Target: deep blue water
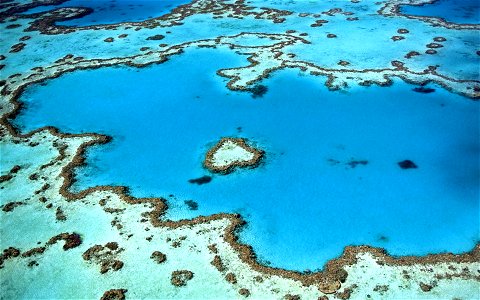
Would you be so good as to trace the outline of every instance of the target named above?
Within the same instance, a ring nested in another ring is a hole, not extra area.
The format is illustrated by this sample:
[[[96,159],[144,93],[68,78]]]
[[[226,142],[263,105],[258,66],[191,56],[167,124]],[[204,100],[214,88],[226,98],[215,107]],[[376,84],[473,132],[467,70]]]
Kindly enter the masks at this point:
[[[476,24],[480,23],[480,1],[476,0],[439,0],[431,4],[420,6],[415,6],[405,5],[401,7],[401,11],[406,14],[435,17],[440,17],[450,22],[461,23],[467,23]]]
[[[133,1],[127,0],[70,0],[60,5],[54,6],[40,6],[25,13],[34,13],[62,7],[87,7],[92,8],[94,12],[82,18],[59,22],[60,25],[77,26],[81,26],[105,24],[110,24],[131,21],[143,21],[147,19],[157,17],[169,12],[174,8],[180,5],[185,4],[190,2],[190,0],[137,0]]]
[[[448,92],[434,85],[435,92],[428,94],[412,92],[413,86],[398,81],[391,87],[352,87],[348,92],[330,92],[323,86],[325,78],[303,75],[293,70],[278,72],[262,83],[269,87],[265,97],[253,99],[248,93],[232,92],[225,87],[226,80],[214,74],[217,69],[248,64],[244,58],[219,49],[196,49],[172,58],[166,63],[140,69],[121,67],[74,72],[28,89],[22,98],[27,107],[14,122],[26,132],[45,125],[53,125],[69,133],[98,132],[114,136],[111,144],[90,148],[86,167],[79,170],[75,189],[107,184],[129,186],[135,196],[164,196],[172,208],[168,216],[175,219],[222,212],[240,212],[249,224],[241,233],[242,240],[251,244],[264,262],[269,261],[275,266],[299,270],[319,268],[328,260],[338,256],[346,245],[366,244],[384,247],[394,255],[423,254],[445,251],[460,252],[470,250],[479,238],[479,156],[480,152],[479,103]],[[207,150],[223,136],[247,137],[252,144],[266,151],[266,159],[259,168],[238,171],[225,176],[209,174],[201,165]],[[187,181],[204,175],[214,176],[210,183],[202,185],[191,184]],[[414,161],[420,168],[403,170],[396,163],[406,159]],[[195,200],[199,205],[198,211],[189,210],[184,200]],[[348,163],[365,159],[369,164],[351,167]]]

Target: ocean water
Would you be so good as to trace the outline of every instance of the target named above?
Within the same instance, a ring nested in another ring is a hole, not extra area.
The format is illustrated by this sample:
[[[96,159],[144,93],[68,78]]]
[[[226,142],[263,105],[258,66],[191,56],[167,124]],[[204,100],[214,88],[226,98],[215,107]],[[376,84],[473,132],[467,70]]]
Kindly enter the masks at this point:
[[[477,0],[438,0],[433,3],[422,6],[415,6],[407,5],[401,6],[401,12],[406,14],[434,17],[440,17],[450,22],[460,23],[479,24],[480,20],[480,2]]]
[[[134,22],[143,21],[147,19],[157,17],[167,13],[176,7],[191,2],[188,0],[134,0],[136,1],[122,0],[69,0],[59,5],[45,6],[39,6],[28,11],[25,13],[34,13],[41,12],[63,7],[88,7],[94,10],[92,13],[82,18],[69,20],[57,23],[60,25],[73,26],[83,26],[105,24],[112,24],[122,22]]]
[[[261,98],[253,99],[249,93],[233,92],[225,87],[227,80],[215,74],[216,70],[247,65],[246,57],[221,49],[190,49],[162,64],[141,68],[116,67],[74,72],[29,88],[21,98],[27,106],[13,122],[24,132],[48,125],[57,126],[62,132],[75,133],[96,132],[113,136],[111,144],[90,148],[87,155],[87,165],[77,171],[75,191],[97,185],[127,185],[134,196],[159,196],[167,198],[170,208],[167,217],[175,220],[222,212],[240,213],[249,223],[240,234],[241,240],[252,245],[262,261],[273,266],[300,270],[321,268],[326,261],[340,255],[344,246],[365,244],[384,247],[393,255],[418,255],[448,251],[457,253],[470,250],[479,238],[479,198],[480,110],[479,103],[432,85],[436,92],[428,94],[413,92],[413,86],[398,80],[390,87],[352,87],[342,92],[331,92],[324,86],[325,78],[311,76],[295,70],[279,71],[263,81],[269,91]],[[223,136],[247,138],[252,145],[266,151],[266,158],[258,168],[240,170],[228,175],[213,175],[202,167],[203,155]],[[201,186],[188,181],[205,175],[214,177],[210,183]],[[416,162],[418,169],[401,169],[397,163],[406,159]],[[185,203],[188,199],[198,203],[198,210],[191,210]],[[355,160],[368,162],[355,165]]]

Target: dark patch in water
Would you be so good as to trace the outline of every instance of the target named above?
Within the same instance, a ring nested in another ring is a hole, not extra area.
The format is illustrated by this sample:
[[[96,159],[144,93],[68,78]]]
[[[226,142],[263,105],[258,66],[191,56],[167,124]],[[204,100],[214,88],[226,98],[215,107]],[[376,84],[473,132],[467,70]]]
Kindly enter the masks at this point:
[[[200,185],[208,183],[212,180],[212,177],[210,176],[202,176],[202,177],[194,179],[192,179],[188,180],[189,183],[196,184]]]
[[[185,200],[184,202],[188,207],[191,210],[198,210],[198,203],[192,200]]]
[[[435,89],[424,87],[415,87],[417,88],[413,88],[412,90],[419,93],[423,93],[427,94],[430,93],[435,92]]]
[[[351,167],[351,168],[355,168],[358,165],[367,165],[368,163],[368,161],[366,160],[359,160],[357,161],[353,160],[351,161],[347,163],[345,163]]]
[[[389,238],[383,235],[382,235],[380,236],[379,236],[378,240],[381,242],[388,242]]]
[[[255,85],[254,87],[250,89],[251,94],[252,92],[252,97],[255,98],[259,97],[263,97],[263,96],[268,90],[267,86],[263,85]]]
[[[337,160],[332,158],[330,158],[326,160],[328,161],[330,165],[336,165],[340,163],[341,162]]]
[[[403,160],[405,161],[398,162],[398,166],[399,164],[400,168],[405,169],[412,169],[412,168],[414,169],[419,167],[412,161],[410,160]]]

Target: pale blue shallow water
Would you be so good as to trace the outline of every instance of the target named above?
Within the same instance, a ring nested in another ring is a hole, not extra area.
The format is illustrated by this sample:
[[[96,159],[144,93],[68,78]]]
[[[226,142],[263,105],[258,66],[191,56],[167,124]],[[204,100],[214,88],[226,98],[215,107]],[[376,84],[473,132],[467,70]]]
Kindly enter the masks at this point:
[[[254,99],[247,93],[232,92],[225,87],[226,80],[214,74],[217,69],[248,64],[245,58],[223,50],[197,49],[172,58],[166,63],[140,69],[120,67],[74,72],[28,89],[22,99],[27,107],[14,122],[25,132],[47,125],[53,125],[68,133],[99,132],[113,136],[113,143],[88,150],[87,167],[78,171],[76,189],[108,184],[129,186],[134,196],[164,196],[172,208],[167,217],[175,219],[224,212],[239,212],[249,223],[241,233],[242,240],[252,245],[264,263],[268,261],[274,266],[300,270],[319,268],[328,260],[338,256],[346,245],[366,244],[384,247],[394,255],[437,253],[442,251],[463,252],[471,249],[479,237],[479,196],[480,112],[478,103],[436,87],[434,94],[413,93],[412,86],[397,80],[392,87],[353,87],[347,92],[330,92],[323,86],[325,79],[300,74],[294,70],[278,72],[263,82],[270,89],[263,98]],[[265,163],[255,169],[241,170],[225,176],[209,174],[201,165],[207,150],[223,136],[247,137],[252,144],[266,151]],[[402,170],[396,163],[405,159],[414,160],[419,169]],[[191,184],[187,181],[204,175],[214,176],[210,183],[202,185]],[[192,199],[199,203],[199,210],[190,211],[183,201]],[[352,160],[368,160],[368,164],[352,168],[346,164]]]
[[[25,12],[29,14],[41,12],[62,7],[88,7],[94,10],[92,13],[82,18],[70,20],[62,22],[58,22],[59,25],[77,26],[81,26],[105,24],[111,24],[130,21],[143,21],[147,19],[160,16],[169,12],[177,6],[191,2],[190,0],[137,0],[133,1],[129,0],[70,0],[59,5],[53,6],[40,6]]]
[[[420,6],[415,6],[405,5],[401,7],[401,12],[407,14],[434,17],[440,17],[450,22],[476,24],[480,23],[480,1],[476,0],[439,0],[431,4]]]

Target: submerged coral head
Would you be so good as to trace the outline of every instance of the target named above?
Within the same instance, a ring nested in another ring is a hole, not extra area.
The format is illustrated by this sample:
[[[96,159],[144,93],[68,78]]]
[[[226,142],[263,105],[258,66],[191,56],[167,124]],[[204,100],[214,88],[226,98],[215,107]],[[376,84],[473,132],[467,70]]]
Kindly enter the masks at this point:
[[[430,93],[435,92],[435,89],[431,88],[424,87],[422,86],[423,87],[418,87],[411,89],[414,91],[420,93]]]
[[[405,160],[397,163],[402,169],[415,169],[419,167],[413,162],[414,161],[409,160]]]
[[[264,94],[268,91],[268,87],[264,85],[255,85],[254,87],[250,89],[251,94],[252,92],[252,97],[254,98],[263,97]]]

